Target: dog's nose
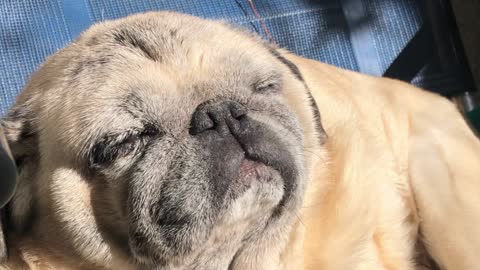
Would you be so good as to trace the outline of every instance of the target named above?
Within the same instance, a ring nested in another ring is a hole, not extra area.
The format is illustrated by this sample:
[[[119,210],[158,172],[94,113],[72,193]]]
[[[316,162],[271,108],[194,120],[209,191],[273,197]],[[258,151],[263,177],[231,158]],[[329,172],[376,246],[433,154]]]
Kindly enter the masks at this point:
[[[223,135],[230,133],[234,135],[240,125],[240,121],[246,116],[247,110],[244,106],[234,101],[223,101],[221,102],[206,102],[199,105],[193,114],[192,117],[189,131],[191,135],[197,135],[209,130],[213,130]]]

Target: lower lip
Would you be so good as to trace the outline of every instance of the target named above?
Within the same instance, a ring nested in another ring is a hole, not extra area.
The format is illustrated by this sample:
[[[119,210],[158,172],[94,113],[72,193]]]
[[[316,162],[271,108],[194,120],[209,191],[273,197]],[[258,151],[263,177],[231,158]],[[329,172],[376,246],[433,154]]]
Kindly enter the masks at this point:
[[[264,165],[258,162],[252,161],[253,160],[244,159],[241,164],[240,169],[241,175],[244,177],[254,177],[258,178],[259,176],[259,171]]]

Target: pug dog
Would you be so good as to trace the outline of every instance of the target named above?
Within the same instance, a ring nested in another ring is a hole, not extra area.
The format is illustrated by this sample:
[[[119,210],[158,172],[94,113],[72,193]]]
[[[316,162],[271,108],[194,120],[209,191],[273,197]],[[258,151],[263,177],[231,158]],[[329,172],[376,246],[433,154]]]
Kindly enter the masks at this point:
[[[302,58],[265,42],[253,34],[224,23],[171,12],[152,12],[95,24],[71,44],[50,57],[33,75],[2,124],[18,168],[18,187],[4,212],[5,255],[0,269],[206,269],[210,270],[363,269],[479,269],[480,240],[480,143],[453,104],[449,100],[398,81],[371,77]]]

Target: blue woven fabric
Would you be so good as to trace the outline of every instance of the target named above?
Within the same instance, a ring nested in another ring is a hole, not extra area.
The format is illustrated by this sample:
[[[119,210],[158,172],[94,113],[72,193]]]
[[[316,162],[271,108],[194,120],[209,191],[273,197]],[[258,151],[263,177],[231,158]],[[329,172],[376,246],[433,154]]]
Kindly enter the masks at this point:
[[[246,0],[170,0],[5,0],[0,2],[0,69],[0,115],[4,114],[14,101],[15,97],[24,86],[29,76],[45,58],[70,42],[83,30],[91,24],[102,20],[119,18],[134,13],[155,10],[174,10],[208,18],[222,19],[254,30],[256,29],[265,37],[260,25]],[[267,27],[278,44],[304,56],[353,70],[359,70],[359,66],[372,59],[363,59],[354,53],[358,40],[351,38],[353,29],[349,28],[342,9],[341,1],[327,0],[318,1],[308,0],[271,1],[266,0],[254,0],[255,6],[263,18]],[[421,21],[416,0],[355,0],[361,1],[368,16],[364,22],[366,28],[372,33],[370,41],[360,39],[362,44],[368,41],[373,50],[373,59],[379,63],[376,73],[383,72],[419,28]],[[422,73],[415,81],[420,86],[426,77],[431,81],[437,78],[450,79],[454,88],[456,82],[452,74],[435,74],[435,70]]]

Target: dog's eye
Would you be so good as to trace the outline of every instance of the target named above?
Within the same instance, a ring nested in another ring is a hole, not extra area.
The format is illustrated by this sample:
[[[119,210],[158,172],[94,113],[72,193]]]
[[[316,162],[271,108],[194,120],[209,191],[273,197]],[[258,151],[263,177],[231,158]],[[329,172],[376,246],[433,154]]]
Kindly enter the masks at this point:
[[[256,92],[265,92],[274,91],[278,91],[278,89],[277,85],[273,84],[274,83],[270,83],[266,85],[258,86],[256,88]]]
[[[92,149],[90,154],[89,161],[91,166],[105,166],[117,159],[137,152],[146,145],[149,139],[163,135],[159,129],[152,125],[146,125],[144,129],[140,131],[137,130],[118,135],[112,135],[106,136],[96,143]]]
[[[121,139],[121,140],[113,138],[106,138],[95,144],[91,152],[90,159],[90,164],[94,166],[98,166],[108,164],[118,158],[126,155],[132,152],[139,146],[140,142],[139,137],[135,135],[130,135],[129,137]]]
[[[255,92],[261,93],[265,93],[276,92],[280,91],[281,87],[281,83],[279,81],[277,77],[276,77],[263,81],[261,81],[255,84],[254,88],[255,90]]]

